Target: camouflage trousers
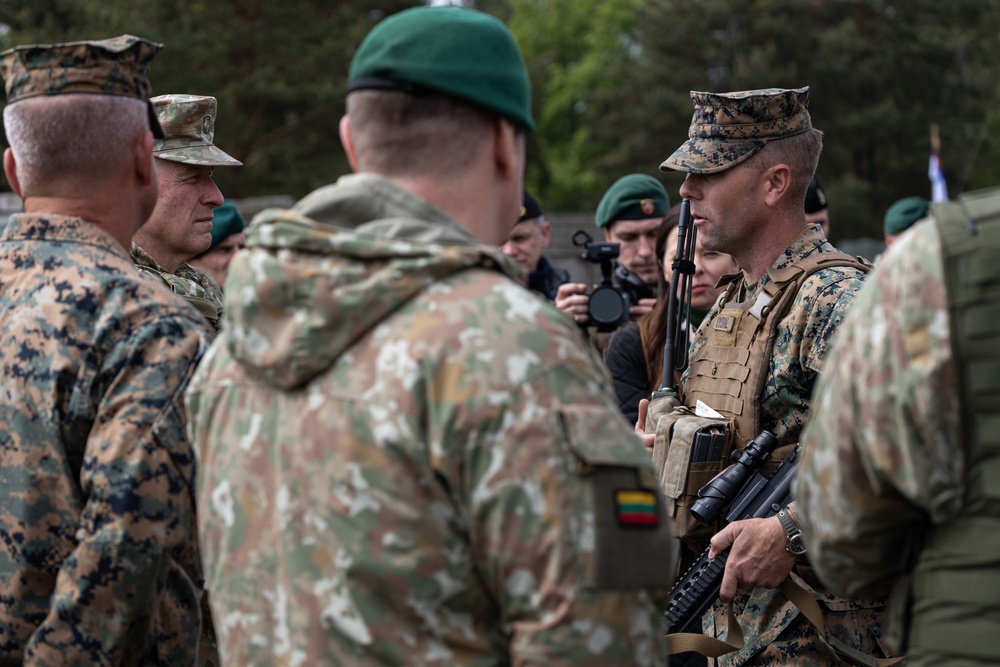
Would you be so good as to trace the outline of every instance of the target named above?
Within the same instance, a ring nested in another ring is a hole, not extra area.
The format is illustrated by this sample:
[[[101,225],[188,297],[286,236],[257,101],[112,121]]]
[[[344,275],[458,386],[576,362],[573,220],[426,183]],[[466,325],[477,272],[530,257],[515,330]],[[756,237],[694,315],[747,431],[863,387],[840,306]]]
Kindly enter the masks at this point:
[[[841,658],[820,635],[816,626],[778,591],[768,591],[776,596],[755,596],[752,592],[738,595],[733,604],[746,637],[743,649],[723,656],[714,661],[715,667],[781,667],[785,666],[816,667],[855,664]],[[881,637],[886,608],[884,604],[873,606],[858,606],[846,604],[833,609],[820,598],[818,602],[828,634],[847,645],[875,658],[890,657],[883,647]],[[727,633],[725,626],[726,611],[724,605],[716,604],[714,611],[706,613],[706,621],[713,623],[719,631],[713,635],[724,639]],[[765,630],[762,635],[757,636],[751,631],[756,628]],[[759,605],[762,599],[771,604]]]

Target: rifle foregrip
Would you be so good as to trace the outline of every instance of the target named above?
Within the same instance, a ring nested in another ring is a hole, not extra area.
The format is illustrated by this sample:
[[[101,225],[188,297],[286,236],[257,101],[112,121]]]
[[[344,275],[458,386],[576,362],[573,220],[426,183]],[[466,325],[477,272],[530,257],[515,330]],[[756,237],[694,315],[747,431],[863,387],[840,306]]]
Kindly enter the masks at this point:
[[[709,549],[706,549],[671,588],[664,614],[664,622],[668,632],[701,632],[701,627],[691,628],[700,623],[701,617],[718,597],[726,563],[729,553],[728,549],[713,559],[708,559]]]

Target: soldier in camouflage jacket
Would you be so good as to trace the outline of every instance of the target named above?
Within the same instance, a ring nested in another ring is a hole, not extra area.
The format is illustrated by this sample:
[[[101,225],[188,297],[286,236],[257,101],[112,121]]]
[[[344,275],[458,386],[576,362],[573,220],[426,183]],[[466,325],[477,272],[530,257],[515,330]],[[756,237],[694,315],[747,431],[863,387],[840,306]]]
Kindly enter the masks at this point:
[[[243,164],[217,148],[213,143],[217,105],[216,98],[187,95],[161,95],[151,100],[165,135],[154,143],[154,154],[158,160],[159,196],[156,207],[146,224],[136,233],[131,252],[136,265],[143,274],[151,277],[186,299],[203,315],[207,330],[213,337],[220,327],[223,308],[223,292],[211,276],[186,262],[210,247],[213,209],[223,204],[223,196],[212,179],[213,169],[218,166],[239,166]]]
[[[519,283],[520,271],[497,247],[506,237],[520,209],[525,130],[532,127],[526,74],[514,41],[500,21],[471,9],[424,7],[395,14],[375,28],[356,53],[341,139],[359,171],[309,195],[290,211],[265,211],[251,223],[247,249],[231,263],[226,323],[187,396],[201,458],[198,487],[211,601],[225,664],[449,665],[662,665],[666,653],[658,612],[671,567],[670,531],[657,498],[655,475],[642,446],[617,414],[608,376],[574,324]]]

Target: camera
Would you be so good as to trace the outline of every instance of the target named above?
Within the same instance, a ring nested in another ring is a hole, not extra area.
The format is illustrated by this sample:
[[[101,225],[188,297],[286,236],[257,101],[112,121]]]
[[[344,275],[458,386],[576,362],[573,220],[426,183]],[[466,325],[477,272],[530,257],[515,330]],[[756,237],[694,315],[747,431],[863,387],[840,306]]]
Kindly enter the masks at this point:
[[[620,252],[620,243],[596,242],[586,231],[579,230],[571,237],[574,245],[584,247],[582,258],[587,262],[601,265],[602,281],[589,294],[588,313],[591,323],[595,325],[598,332],[611,332],[629,320],[629,306],[652,295],[650,288],[636,275],[614,262]]]

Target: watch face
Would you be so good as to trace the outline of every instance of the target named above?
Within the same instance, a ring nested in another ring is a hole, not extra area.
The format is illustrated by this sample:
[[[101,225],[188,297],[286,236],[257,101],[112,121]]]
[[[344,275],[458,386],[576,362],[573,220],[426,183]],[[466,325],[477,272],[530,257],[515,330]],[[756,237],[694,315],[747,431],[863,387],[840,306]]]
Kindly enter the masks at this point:
[[[786,546],[787,550],[794,555],[801,555],[806,552],[806,548],[802,540],[801,534],[797,534],[790,537]]]

